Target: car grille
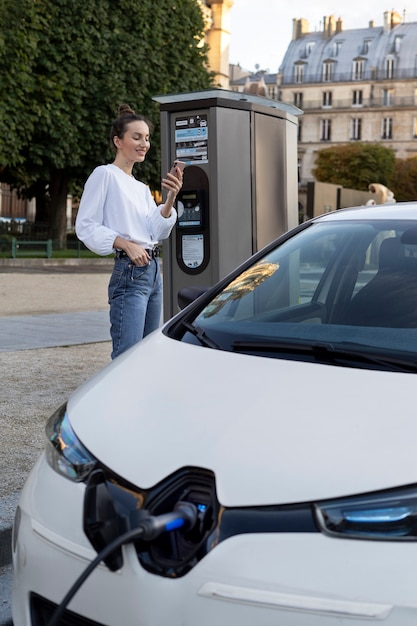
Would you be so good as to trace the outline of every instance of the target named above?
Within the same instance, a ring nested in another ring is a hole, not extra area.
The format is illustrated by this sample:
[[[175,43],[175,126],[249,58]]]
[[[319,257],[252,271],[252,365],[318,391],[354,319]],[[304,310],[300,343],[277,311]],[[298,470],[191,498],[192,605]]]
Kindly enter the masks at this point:
[[[34,593],[31,593],[30,600],[31,622],[32,626],[47,626],[57,606],[57,605]],[[65,610],[60,620],[60,626],[103,626],[102,624],[83,617],[71,611]]]
[[[96,470],[91,476],[87,485],[84,503],[84,531],[98,553],[132,527],[131,518],[144,510],[153,517],[172,512],[178,502],[193,503],[199,512],[196,525],[188,531],[181,528],[161,535],[151,541],[137,540],[135,546],[138,558],[143,568],[156,575],[174,578],[184,576],[217,545],[228,538],[243,533],[256,533],[319,532],[313,516],[311,503],[247,507],[224,507],[217,500],[215,475],[207,469],[194,467],[184,467],[149,489],[142,489],[125,483],[118,477],[103,469]],[[120,547],[103,559],[110,570],[115,571],[123,566],[122,551]]]

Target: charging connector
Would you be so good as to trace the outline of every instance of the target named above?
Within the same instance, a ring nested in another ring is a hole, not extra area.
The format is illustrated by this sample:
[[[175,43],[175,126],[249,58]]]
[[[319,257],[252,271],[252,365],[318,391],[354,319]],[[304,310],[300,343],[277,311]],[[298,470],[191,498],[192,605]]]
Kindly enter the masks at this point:
[[[175,506],[173,512],[156,516],[150,516],[146,518],[140,523],[140,527],[143,531],[140,538],[145,541],[151,541],[158,537],[162,532],[170,532],[177,529],[182,528],[187,531],[192,529],[197,521],[197,508],[193,503],[180,501]]]

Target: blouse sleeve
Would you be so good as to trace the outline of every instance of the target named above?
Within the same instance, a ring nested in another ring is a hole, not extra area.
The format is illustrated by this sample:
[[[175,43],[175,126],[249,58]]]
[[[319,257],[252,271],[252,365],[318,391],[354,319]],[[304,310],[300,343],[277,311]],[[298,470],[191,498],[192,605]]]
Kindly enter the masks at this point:
[[[86,182],[80,202],[79,208],[76,219],[75,228],[77,236],[90,250],[99,255],[104,256],[111,254],[113,250],[113,243],[118,234],[117,232],[103,225],[104,208],[108,186],[108,179],[103,168],[98,166],[92,173]]]
[[[149,201],[152,205],[152,209],[150,212],[151,231],[155,240],[162,240],[168,238],[177,220],[177,213],[173,206],[172,208],[170,217],[166,218],[161,215],[161,210],[164,205],[156,205],[156,204],[149,190]]]

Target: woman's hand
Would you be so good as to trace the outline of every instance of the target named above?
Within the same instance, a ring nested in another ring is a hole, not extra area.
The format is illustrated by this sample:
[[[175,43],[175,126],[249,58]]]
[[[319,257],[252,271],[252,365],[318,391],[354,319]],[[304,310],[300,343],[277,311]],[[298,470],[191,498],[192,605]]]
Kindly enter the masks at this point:
[[[166,177],[162,179],[162,187],[168,191],[174,193],[174,199],[180,190],[182,186],[183,182],[183,174],[179,167],[175,165],[175,174],[171,171],[167,173]]]
[[[150,260],[149,254],[147,252],[143,247],[136,243],[128,240],[126,240],[120,237],[116,237],[114,244],[114,248],[124,250],[130,259],[135,265],[139,266],[143,266],[148,264]]]
[[[183,174],[179,167],[175,166],[175,174],[168,172],[165,178],[162,179],[162,187],[168,191],[167,199],[161,210],[161,214],[166,218],[170,217],[171,213],[171,209],[174,203],[176,197],[178,193],[182,187],[183,181]]]

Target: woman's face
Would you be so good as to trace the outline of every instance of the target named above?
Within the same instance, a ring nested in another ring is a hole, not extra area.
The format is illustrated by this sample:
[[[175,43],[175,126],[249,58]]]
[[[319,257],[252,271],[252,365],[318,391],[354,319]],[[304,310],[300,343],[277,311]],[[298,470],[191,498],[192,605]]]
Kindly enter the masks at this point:
[[[134,163],[139,162],[143,162],[150,147],[149,132],[149,128],[145,121],[134,121],[129,123],[123,138],[114,137],[114,143],[117,149],[118,156],[123,157],[128,162]]]

